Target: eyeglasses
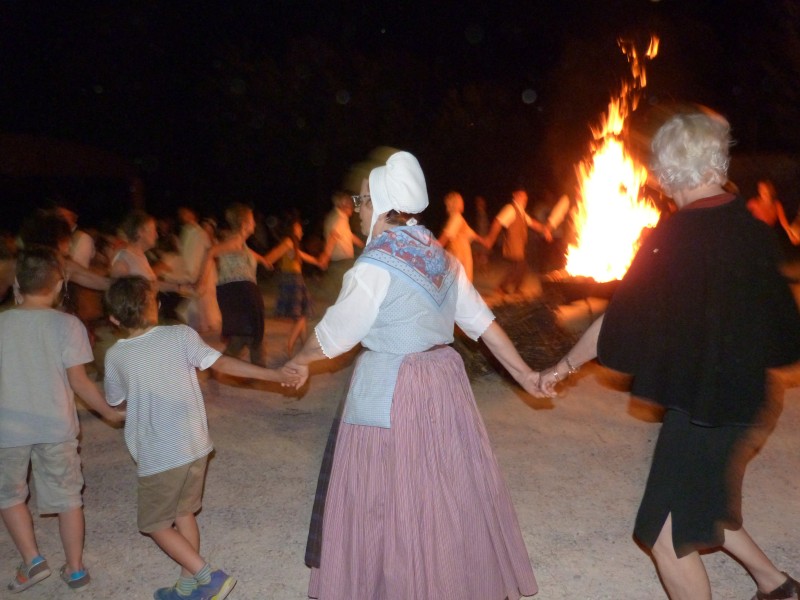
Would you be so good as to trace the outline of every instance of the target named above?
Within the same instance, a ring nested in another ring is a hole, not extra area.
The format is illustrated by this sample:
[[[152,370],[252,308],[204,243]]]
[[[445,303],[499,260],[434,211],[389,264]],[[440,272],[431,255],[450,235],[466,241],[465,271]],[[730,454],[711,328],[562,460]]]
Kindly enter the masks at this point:
[[[361,195],[352,195],[351,198],[354,204],[354,208],[355,212],[359,212],[360,208],[363,203],[371,200],[371,194],[363,194]]]

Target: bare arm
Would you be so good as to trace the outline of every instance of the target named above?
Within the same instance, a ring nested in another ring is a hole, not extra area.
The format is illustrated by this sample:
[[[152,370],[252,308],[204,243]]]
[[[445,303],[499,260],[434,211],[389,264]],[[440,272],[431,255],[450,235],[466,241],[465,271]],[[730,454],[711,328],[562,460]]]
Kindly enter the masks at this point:
[[[528,227],[537,232],[549,242],[553,241],[552,240],[552,233],[548,225],[542,223],[535,219],[532,218],[528,220]]]
[[[333,248],[338,238],[338,234],[335,232],[331,232],[328,236],[326,242],[325,247],[322,253],[318,259],[320,268],[327,269],[332,255]]]
[[[264,255],[263,260],[272,265],[278,260],[289,250],[292,245],[292,242],[290,238],[284,238],[277,246]]]
[[[278,382],[286,386],[294,386],[298,378],[282,370],[269,369],[256,365],[228,356],[222,356],[210,367],[215,371],[238,377],[257,379],[268,381]]]
[[[604,317],[600,315],[592,324],[569,352],[555,365],[542,373],[540,386],[543,394],[551,397],[556,395],[555,390],[555,385],[579,369],[581,365],[597,357],[597,345]]]
[[[264,266],[267,270],[273,270],[273,262],[266,260],[266,257],[261,255],[254,251],[255,250],[250,249],[250,251],[256,260],[258,262]]]
[[[360,248],[364,248],[365,245],[363,240],[354,233],[351,232],[352,240],[354,245]]]
[[[199,289],[203,289],[209,276],[210,276],[212,265],[219,254],[233,249],[233,242],[226,240],[225,241],[212,245],[206,252],[199,269],[199,276],[195,286]],[[234,240],[238,244],[238,240]]]
[[[493,244],[490,244],[487,238],[482,236],[476,235],[473,241],[477,242],[478,243],[488,250],[491,250]]]
[[[486,246],[489,250],[492,246],[493,247],[503,227],[499,220],[494,219],[491,227],[489,232],[485,238]]]
[[[65,262],[66,271],[70,280],[87,288],[102,291],[108,290],[110,284],[110,279],[83,267],[74,261],[68,258]]]
[[[798,239],[797,235],[788,222],[787,217],[786,219],[785,211],[781,202],[776,200],[775,202],[778,218],[781,225],[787,234],[790,240],[794,245],[798,245],[800,243],[800,239]]]
[[[296,355],[284,365],[283,370],[298,377],[297,383],[295,385],[296,389],[302,387],[308,379],[309,373],[308,365],[313,362],[327,358],[322,350],[316,335],[310,335],[300,352]]]
[[[123,412],[116,410],[107,404],[106,400],[97,387],[87,376],[84,365],[77,365],[67,369],[67,377],[72,390],[85,401],[88,406],[110,422],[115,423],[124,422],[125,416]]]
[[[524,361],[505,332],[499,324],[493,322],[480,337],[492,353],[519,384],[529,393],[533,395],[541,395],[539,388],[539,373],[531,369]]]
[[[299,250],[299,255],[301,259],[305,262],[313,265],[323,269],[327,268],[327,263],[323,264],[323,257],[317,258],[305,252]]]

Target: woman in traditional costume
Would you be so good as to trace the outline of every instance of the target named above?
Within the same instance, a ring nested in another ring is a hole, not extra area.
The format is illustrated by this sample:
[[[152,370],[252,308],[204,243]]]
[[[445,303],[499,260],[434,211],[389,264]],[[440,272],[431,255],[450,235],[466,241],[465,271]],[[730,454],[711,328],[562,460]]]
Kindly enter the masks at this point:
[[[429,205],[424,176],[416,159],[408,152],[396,152],[363,183],[359,199],[362,230],[368,237],[367,247],[344,277],[342,290],[300,352],[284,366],[307,380],[309,363],[343,354],[360,342],[365,349],[357,359],[335,442],[331,472],[321,474],[307,560],[312,569],[308,596],[321,599],[426,600],[436,599],[513,600],[537,593],[537,586],[509,493],[494,456],[460,356],[451,346],[455,323],[474,340],[480,337],[513,377],[528,391],[533,391],[539,378],[524,362],[466,276],[463,267],[437,243],[435,236],[412,217]]]

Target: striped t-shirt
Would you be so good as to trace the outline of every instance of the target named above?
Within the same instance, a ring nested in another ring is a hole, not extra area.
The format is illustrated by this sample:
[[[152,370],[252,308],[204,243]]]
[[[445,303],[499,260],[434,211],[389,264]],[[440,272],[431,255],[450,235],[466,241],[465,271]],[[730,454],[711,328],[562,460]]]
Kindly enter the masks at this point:
[[[204,369],[212,365],[222,354],[205,344],[194,330],[184,325],[158,326],[134,338],[118,340],[108,351],[105,360],[105,394],[109,405],[116,406],[127,400],[127,414],[125,426],[125,440],[132,457],[137,464],[139,477],[155,474],[190,463],[208,454],[213,448],[209,435],[204,402],[196,374],[196,368]]]

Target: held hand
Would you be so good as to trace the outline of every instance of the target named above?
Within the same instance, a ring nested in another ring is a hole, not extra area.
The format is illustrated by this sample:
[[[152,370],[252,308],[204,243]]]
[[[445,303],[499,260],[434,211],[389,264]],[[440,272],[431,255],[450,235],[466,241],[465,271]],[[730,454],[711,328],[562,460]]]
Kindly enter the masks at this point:
[[[299,375],[293,370],[286,369],[286,367],[276,370],[276,381],[280,382],[283,387],[291,387],[296,389],[300,380]]]
[[[547,396],[540,387],[540,384],[542,373],[535,371],[529,371],[519,382],[520,384],[526,392],[535,397],[547,397]]]
[[[317,267],[321,270],[325,270],[327,268],[326,267],[321,259],[322,258],[312,258],[312,260],[308,261],[309,263]]]
[[[309,376],[309,370],[307,365],[302,365],[289,361],[282,367],[281,371],[288,377],[293,377],[293,383],[283,385],[291,386],[297,389],[301,388],[305,383]]]
[[[562,375],[553,367],[541,372],[538,386],[541,396],[553,398],[557,396],[556,385],[566,378],[566,374]]]
[[[112,409],[106,416],[108,421],[114,424],[120,424],[125,422],[126,416],[126,409]]]

